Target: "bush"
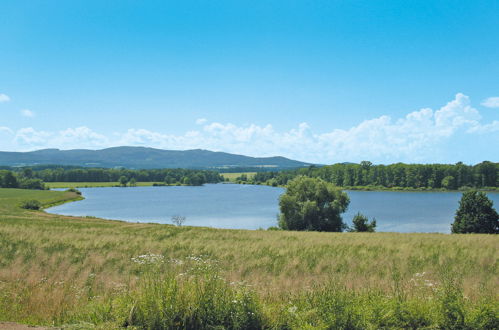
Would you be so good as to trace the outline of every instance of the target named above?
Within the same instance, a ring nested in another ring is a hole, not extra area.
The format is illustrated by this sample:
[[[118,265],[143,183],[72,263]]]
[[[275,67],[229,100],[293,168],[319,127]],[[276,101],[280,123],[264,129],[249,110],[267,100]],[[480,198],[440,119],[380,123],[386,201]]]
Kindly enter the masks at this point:
[[[459,207],[456,213],[455,220],[451,228],[453,233],[490,233],[495,234],[499,233],[499,215],[493,207],[493,202],[489,199],[487,197],[485,193],[472,190],[463,193],[462,197],[459,203]]]
[[[20,206],[21,208],[25,209],[34,210],[38,210],[40,209],[42,205],[41,204],[38,200],[26,200],[28,201],[23,201]]]
[[[72,192],[78,194],[78,195],[82,195],[81,191],[77,190],[79,189],[74,188],[71,188],[66,190],[68,192]]]

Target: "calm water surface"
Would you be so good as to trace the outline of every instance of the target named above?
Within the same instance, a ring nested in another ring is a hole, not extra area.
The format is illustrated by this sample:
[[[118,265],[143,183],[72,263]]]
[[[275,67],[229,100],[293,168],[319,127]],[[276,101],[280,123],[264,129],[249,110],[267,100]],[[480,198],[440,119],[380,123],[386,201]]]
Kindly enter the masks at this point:
[[[64,204],[48,209],[47,212],[75,216],[91,216],[137,222],[171,223],[172,215],[181,215],[186,217],[185,225],[240,229],[251,229],[266,228],[277,225],[278,199],[285,189],[265,186],[226,184],[208,184],[200,187],[174,186],[170,187],[96,188],[80,188],[86,200]],[[360,212],[370,217],[376,217],[379,231],[404,232],[437,232],[448,233],[461,195],[457,192],[392,192],[348,191],[351,202],[348,210],[342,217],[349,224],[355,213]],[[499,193],[488,193],[489,198],[493,200],[496,210],[499,203]]]

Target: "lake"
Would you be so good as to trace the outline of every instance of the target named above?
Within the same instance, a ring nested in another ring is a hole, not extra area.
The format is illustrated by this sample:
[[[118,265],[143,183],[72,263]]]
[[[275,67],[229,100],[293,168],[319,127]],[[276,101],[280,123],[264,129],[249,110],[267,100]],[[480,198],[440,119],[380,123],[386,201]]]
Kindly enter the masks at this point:
[[[178,215],[187,217],[184,225],[239,229],[251,229],[266,228],[277,225],[278,199],[285,189],[266,186],[227,184],[207,184],[203,186],[136,187],[80,188],[86,200],[68,203],[47,209],[49,213],[78,216],[93,216],[103,218],[139,222],[171,223],[171,216]],[[354,215],[358,212],[377,219],[377,231],[402,232],[435,232],[448,233],[461,196],[460,192],[400,192],[378,191],[347,191],[351,201],[348,210],[343,216],[344,221],[350,224]],[[488,197],[493,200],[496,210],[499,203],[499,193],[488,193]]]

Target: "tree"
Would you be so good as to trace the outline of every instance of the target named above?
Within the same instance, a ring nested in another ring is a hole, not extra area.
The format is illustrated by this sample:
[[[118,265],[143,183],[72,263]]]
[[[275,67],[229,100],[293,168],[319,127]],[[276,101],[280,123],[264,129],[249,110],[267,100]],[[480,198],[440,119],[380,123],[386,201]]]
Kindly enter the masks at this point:
[[[171,218],[173,224],[177,226],[182,226],[182,224],[186,221],[186,217],[185,216],[175,215]]]
[[[345,212],[349,203],[349,199],[347,194],[338,189],[332,184],[316,178],[310,178],[303,176],[299,176],[288,182],[287,190],[280,198],[279,204],[281,213],[279,220],[279,225],[282,229],[297,230],[332,231],[340,232],[347,227],[342,220],[341,213]]]
[[[30,168],[24,168],[22,171],[22,176],[26,178],[31,179],[33,176],[33,170]]]
[[[136,180],[135,178],[131,178],[129,182],[129,186],[131,187],[135,187],[137,185]]]
[[[45,186],[42,180],[38,179],[21,179],[19,183],[19,188],[26,189],[33,189],[44,190],[45,188]]]
[[[459,207],[456,213],[455,219],[451,228],[453,233],[499,233],[499,215],[493,207],[493,202],[487,197],[485,193],[472,190],[463,193],[462,197],[459,203]]]
[[[16,178],[12,172],[11,171],[7,171],[3,179],[3,187],[8,188],[17,188],[18,186],[18,182]]]
[[[352,221],[353,225],[353,226],[350,231],[357,232],[375,232],[376,225],[376,221],[375,217],[370,223],[367,217],[359,212],[354,216],[354,217]]]
[[[125,176],[121,176],[119,179],[119,181],[120,185],[125,187],[127,185],[128,181],[128,180]]]
[[[447,176],[443,178],[441,184],[445,189],[455,189],[455,178],[452,176]]]

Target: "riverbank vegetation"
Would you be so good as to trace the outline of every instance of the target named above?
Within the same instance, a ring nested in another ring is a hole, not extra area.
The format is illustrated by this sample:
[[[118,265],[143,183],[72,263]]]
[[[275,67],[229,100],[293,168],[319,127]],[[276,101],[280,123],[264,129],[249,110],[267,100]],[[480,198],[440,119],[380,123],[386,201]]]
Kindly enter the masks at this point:
[[[275,186],[284,186],[292,179],[300,175],[322,179],[344,189],[381,190],[467,190],[471,188],[495,191],[499,190],[499,163],[485,161],[474,166],[458,163],[453,165],[445,164],[406,164],[400,163],[389,165],[374,165],[369,162],[365,161],[358,164],[337,164],[320,167],[312,167],[276,172],[259,172],[244,182],[255,184],[263,184]]]
[[[0,189],[0,320],[42,325],[68,325],[74,328],[101,328],[134,327],[142,329],[193,328],[273,328],[277,329],[332,328],[366,329],[399,328],[493,329],[499,327],[499,302],[497,297],[499,240],[497,235],[398,234],[394,233],[342,233],[228,230],[167,225],[130,223],[97,219],[61,216],[23,209],[18,206],[23,200],[37,200],[46,206],[82,197],[73,192]]]

